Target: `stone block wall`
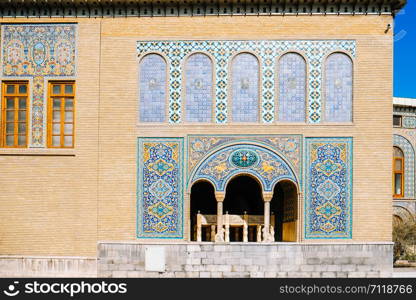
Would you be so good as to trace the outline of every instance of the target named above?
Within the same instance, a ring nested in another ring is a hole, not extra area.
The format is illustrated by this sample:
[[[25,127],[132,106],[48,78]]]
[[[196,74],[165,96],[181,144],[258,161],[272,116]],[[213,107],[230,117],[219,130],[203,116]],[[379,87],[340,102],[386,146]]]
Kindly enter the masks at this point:
[[[9,277],[97,277],[97,262],[96,258],[76,257],[38,257],[16,256],[0,256],[0,278]]]
[[[393,243],[363,243],[315,244],[281,243],[277,244],[241,243],[224,244],[204,243],[151,244],[119,243],[101,243],[98,247],[99,252],[98,263],[98,277],[144,277],[167,278],[174,277],[227,278],[244,277],[248,278],[281,277],[391,277],[393,269],[392,255]],[[164,271],[146,271],[150,263],[146,254],[146,249],[163,247],[164,255],[161,259]]]

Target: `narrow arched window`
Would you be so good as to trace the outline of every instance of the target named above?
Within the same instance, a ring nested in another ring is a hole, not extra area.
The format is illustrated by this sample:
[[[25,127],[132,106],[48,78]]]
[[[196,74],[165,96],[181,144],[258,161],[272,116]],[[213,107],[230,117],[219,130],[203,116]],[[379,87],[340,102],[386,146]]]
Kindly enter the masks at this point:
[[[285,122],[304,122],[305,120],[306,85],[306,65],[305,61],[301,55],[294,53],[287,53],[280,58],[279,63],[279,89],[278,120]]]
[[[340,53],[334,53],[327,58],[325,66],[325,97],[326,101],[325,106],[325,120],[329,122],[348,122],[352,121],[352,102],[353,80],[353,72],[352,61],[346,54]]]
[[[404,156],[403,151],[399,148],[397,147],[393,147],[393,197],[403,197],[404,195]]]
[[[186,63],[185,72],[186,91],[185,92],[185,103],[186,121],[191,122],[210,122],[212,117],[212,87],[213,83],[212,76],[212,61],[207,55],[198,53],[190,56]]]
[[[140,122],[165,122],[166,90],[166,62],[159,54],[149,54],[142,59],[140,65],[140,79],[139,83],[140,87],[140,93],[139,118]]]
[[[259,63],[257,59],[254,55],[247,53],[243,53],[238,55],[233,59],[232,66],[232,122],[257,122],[259,118]]]

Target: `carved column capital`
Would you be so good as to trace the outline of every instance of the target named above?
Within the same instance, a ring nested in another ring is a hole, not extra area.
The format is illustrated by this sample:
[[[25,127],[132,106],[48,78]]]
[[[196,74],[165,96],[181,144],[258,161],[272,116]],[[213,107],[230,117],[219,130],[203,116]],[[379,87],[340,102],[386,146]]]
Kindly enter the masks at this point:
[[[264,202],[270,202],[272,200],[273,196],[273,192],[263,192],[263,198]]]
[[[225,198],[225,192],[215,192],[215,197],[217,202],[223,202]]]

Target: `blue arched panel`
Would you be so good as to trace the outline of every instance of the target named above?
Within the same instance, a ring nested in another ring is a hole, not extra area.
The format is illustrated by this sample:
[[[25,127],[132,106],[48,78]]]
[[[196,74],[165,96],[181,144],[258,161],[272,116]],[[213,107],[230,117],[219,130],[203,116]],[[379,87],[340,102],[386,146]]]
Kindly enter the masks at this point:
[[[352,104],[353,82],[353,70],[352,61],[348,55],[341,53],[336,53],[329,55],[325,63],[325,120],[329,122],[352,122]]]
[[[259,116],[259,63],[257,59],[254,55],[247,53],[243,53],[238,55],[233,59],[232,64],[232,122],[258,122]]]
[[[279,98],[278,109],[279,113],[278,120],[285,122],[305,122],[306,116],[306,110],[305,106],[306,98],[306,65],[305,61],[301,55],[294,53],[287,53],[280,58],[279,63]]]
[[[191,122],[210,122],[212,118],[213,97],[212,92],[212,80],[213,74],[211,58],[204,54],[198,53],[191,55],[187,61],[185,69],[186,83],[186,94],[185,98],[186,106],[185,110],[186,112],[186,121]]]
[[[149,54],[142,59],[140,65],[140,83],[139,81],[140,93],[139,118],[140,122],[164,122],[166,113],[166,62],[160,55],[154,54]]]

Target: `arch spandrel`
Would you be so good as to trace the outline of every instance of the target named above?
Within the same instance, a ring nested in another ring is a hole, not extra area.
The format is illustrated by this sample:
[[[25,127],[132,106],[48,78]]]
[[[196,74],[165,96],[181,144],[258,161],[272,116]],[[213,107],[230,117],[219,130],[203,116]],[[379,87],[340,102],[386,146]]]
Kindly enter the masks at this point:
[[[194,172],[190,176],[189,184],[192,185],[192,183],[202,179],[208,180],[214,184],[216,191],[225,191],[225,188],[230,179],[239,174],[245,174],[256,178],[260,182],[263,191],[273,191],[274,185],[279,181],[286,179],[293,181],[297,183],[298,181],[296,176],[289,164],[280,156],[276,153],[266,148],[257,145],[247,144],[234,144],[220,149],[207,157],[196,167]]]

